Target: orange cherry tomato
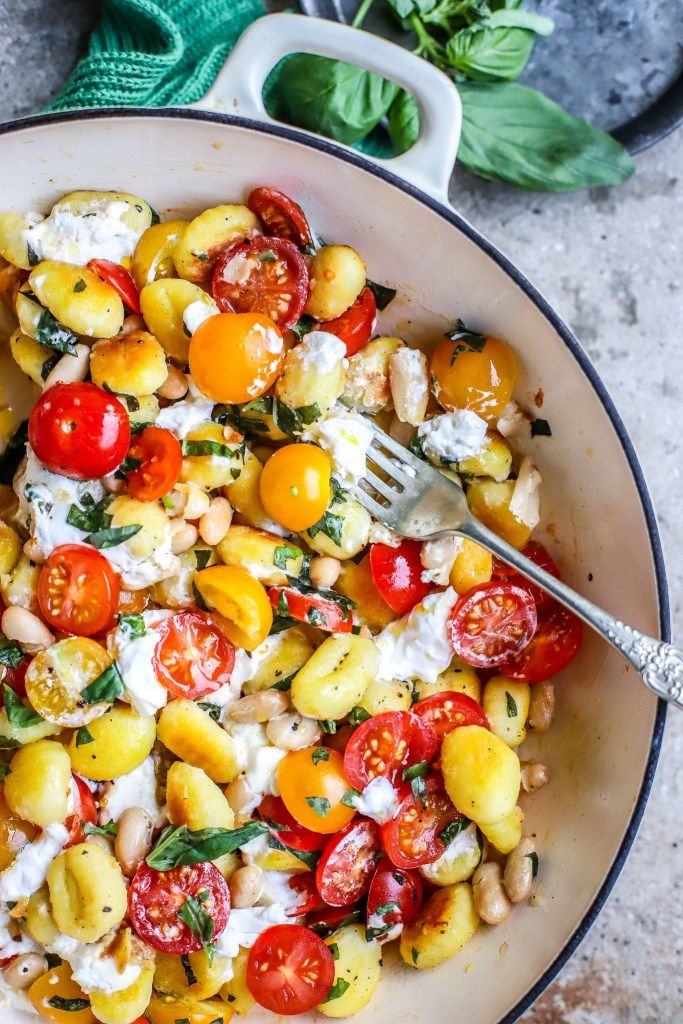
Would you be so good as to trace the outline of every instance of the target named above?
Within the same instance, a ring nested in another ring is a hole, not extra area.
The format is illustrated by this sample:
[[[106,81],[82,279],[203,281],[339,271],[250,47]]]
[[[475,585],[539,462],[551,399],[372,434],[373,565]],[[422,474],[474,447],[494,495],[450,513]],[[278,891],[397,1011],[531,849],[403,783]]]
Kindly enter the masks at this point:
[[[80,987],[72,978],[72,968],[66,963],[62,963],[41,976],[32,984],[27,993],[30,1001],[42,1020],[46,1020],[58,1024],[98,1024],[90,1006],[90,1000]]]
[[[355,815],[355,809],[341,802],[350,785],[344,771],[342,754],[335,750],[330,750],[328,759],[323,759],[316,755],[317,745],[289,753],[280,762],[277,775],[280,795],[288,811],[300,825],[314,832],[326,834],[334,833],[345,827]]]
[[[260,495],[264,508],[275,520],[288,529],[294,531],[306,530],[321,519],[330,501],[330,488],[331,466],[329,456],[318,447],[307,444],[290,444],[276,451],[266,462],[260,478]]]
[[[436,398],[445,409],[463,408],[471,410],[488,422],[495,422],[511,398],[518,377],[518,365],[516,356],[509,346],[496,338],[488,337],[480,349],[471,348],[465,340],[447,338],[436,347],[431,357],[430,368]]]
[[[117,611],[118,614],[138,614],[147,608],[150,600],[150,588],[145,588],[140,590],[132,591],[120,590]]]
[[[150,425],[132,439],[128,457],[137,461],[139,465],[126,475],[129,496],[143,502],[158,500],[174,486],[179,477],[183,458],[180,444],[175,436],[168,430]]]
[[[63,632],[84,636],[92,636],[104,631],[113,624],[120,589],[118,577],[108,561],[98,550],[89,546],[76,544],[67,544],[56,547],[41,570],[38,585],[38,600],[43,617],[50,626]]]
[[[39,829],[34,825],[16,816],[10,809],[4,796],[4,789],[0,789],[0,872],[10,866],[18,853],[26,843],[34,840],[39,833]]]
[[[274,322],[266,315],[250,313],[222,313],[212,317],[199,327],[191,339],[189,351],[189,363],[191,375],[200,391],[215,402],[226,403],[243,403],[260,397],[271,387],[280,372],[286,351],[282,334]]]

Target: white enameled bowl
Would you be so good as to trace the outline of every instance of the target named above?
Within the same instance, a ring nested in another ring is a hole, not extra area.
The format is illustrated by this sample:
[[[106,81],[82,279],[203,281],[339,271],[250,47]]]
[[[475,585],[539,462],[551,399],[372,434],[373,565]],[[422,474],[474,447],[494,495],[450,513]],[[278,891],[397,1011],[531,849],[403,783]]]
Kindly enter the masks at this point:
[[[572,334],[522,274],[448,205],[446,189],[457,146],[461,105],[452,83],[438,71],[391,43],[346,27],[290,15],[272,15],[254,24],[236,47],[210,95],[194,109],[86,111],[38,117],[5,126],[0,132],[0,171],[4,206],[17,210],[45,210],[66,191],[83,188],[126,190],[143,196],[166,217],[191,214],[220,203],[240,200],[255,185],[274,184],[300,202],[323,238],[350,243],[364,255],[371,279],[398,288],[398,296],[382,316],[381,330],[421,344],[433,342],[456,317],[511,342],[522,362],[519,402],[533,408],[533,396],[543,388],[542,416],[551,423],[552,437],[527,441],[543,475],[541,540],[551,547],[568,582],[623,620],[653,635],[666,636],[669,630],[666,585],[656,524],[644,480],[627,433],[595,370]],[[541,863],[536,906],[520,905],[498,928],[481,927],[462,954],[433,972],[419,973],[398,965],[388,967],[376,998],[358,1017],[359,1024],[466,1021],[470,1024],[510,1024],[535,999],[577,947],[612,888],[634,838],[651,785],[664,724],[664,709],[612,650],[588,632],[579,658],[557,683],[557,713],[551,732],[528,740],[521,755],[539,757],[550,766],[551,784],[525,802],[526,830],[536,832]],[[362,64],[412,90],[422,110],[422,136],[408,155],[380,164],[340,146],[269,121],[260,98],[264,78],[280,57],[295,51],[316,52]],[[21,404],[17,373],[5,362],[2,376],[14,404]]]

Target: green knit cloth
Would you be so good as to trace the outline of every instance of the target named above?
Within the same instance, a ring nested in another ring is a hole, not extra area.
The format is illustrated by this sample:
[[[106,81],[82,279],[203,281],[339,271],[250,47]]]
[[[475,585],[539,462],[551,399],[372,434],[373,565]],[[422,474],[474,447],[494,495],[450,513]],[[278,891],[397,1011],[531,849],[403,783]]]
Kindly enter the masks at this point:
[[[208,90],[237,39],[250,22],[264,13],[261,0],[103,0],[102,18],[91,37],[87,54],[77,65],[60,93],[52,100],[47,109],[54,110],[89,107],[134,106],[158,107],[187,104],[199,100]]]

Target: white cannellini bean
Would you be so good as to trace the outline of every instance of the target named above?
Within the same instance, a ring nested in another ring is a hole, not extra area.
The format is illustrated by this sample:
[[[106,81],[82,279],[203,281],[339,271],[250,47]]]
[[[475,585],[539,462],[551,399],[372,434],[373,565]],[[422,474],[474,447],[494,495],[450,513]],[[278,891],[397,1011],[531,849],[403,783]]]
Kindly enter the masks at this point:
[[[535,859],[535,840],[531,837],[525,837],[507,857],[503,877],[503,883],[508,896],[512,903],[521,902],[529,897],[533,883]]]
[[[132,807],[123,812],[118,822],[118,830],[114,845],[115,855],[125,875],[132,876],[152,848],[153,821],[147,811],[139,807]]]
[[[231,523],[233,511],[231,504],[226,498],[216,497],[211,500],[208,510],[199,518],[199,533],[203,541],[210,546],[216,546],[226,535]]]
[[[163,384],[156,391],[157,396],[170,400],[178,400],[183,398],[186,394],[188,390],[188,380],[185,374],[178,368],[170,363],[167,368],[167,377]]]
[[[270,689],[245,696],[239,699],[229,710],[229,717],[238,722],[265,722],[285,712],[290,704],[288,694]]]
[[[65,354],[53,368],[44,381],[43,391],[57,383],[70,383],[83,381],[87,374],[89,366],[90,350],[88,346],[78,342],[75,346],[76,355]]]
[[[181,510],[185,519],[194,521],[199,520],[210,507],[210,501],[209,497],[205,491],[195,485],[191,484],[181,484],[177,486],[176,490],[183,494],[185,499]]]
[[[266,726],[266,731],[268,738],[273,745],[283,750],[299,750],[311,745],[319,740],[321,736],[321,732],[315,720],[310,718],[306,718],[295,712],[288,712],[271,719]]]
[[[246,779],[245,775],[240,775],[229,783],[224,791],[227,800],[236,816],[244,816],[248,815],[248,808],[253,805],[255,795]]]
[[[48,966],[46,958],[37,952],[29,952],[21,955],[12,960],[10,964],[4,969],[3,974],[5,980],[10,987],[18,989],[27,989],[40,977],[48,971]]]
[[[536,791],[546,785],[549,780],[549,771],[547,766],[541,762],[526,761],[521,763],[521,780],[524,791],[528,793]]]
[[[529,710],[526,724],[536,732],[546,732],[553,720],[555,705],[555,695],[553,683],[546,682],[532,687]]]
[[[480,917],[488,924],[498,924],[507,918],[511,909],[511,904],[504,890],[502,883],[502,873],[500,865],[492,860],[478,866],[472,877],[472,888],[475,907]]]
[[[198,537],[198,532],[195,526],[181,518],[171,520],[170,524],[171,536],[171,544],[172,552],[177,555],[189,550],[195,543]]]
[[[42,552],[36,543],[35,539],[31,538],[24,543],[23,548],[24,553],[29,560],[36,564],[44,564],[46,560]]]
[[[254,906],[260,897],[262,888],[262,871],[257,865],[247,865],[237,870],[231,877],[228,884],[230,891],[232,908],[242,909]]]
[[[11,606],[6,608],[2,616],[1,624],[3,632],[8,639],[13,640],[27,653],[34,654],[46,649],[54,642],[54,636],[41,620],[35,614],[24,608],[17,606]]]
[[[331,589],[341,573],[341,562],[336,558],[329,556],[316,556],[311,560],[309,574],[311,585],[318,589]]]
[[[389,364],[389,379],[392,398],[397,418],[402,422],[417,426],[424,421],[429,395],[429,381],[426,355],[416,349],[404,347],[392,353]]]

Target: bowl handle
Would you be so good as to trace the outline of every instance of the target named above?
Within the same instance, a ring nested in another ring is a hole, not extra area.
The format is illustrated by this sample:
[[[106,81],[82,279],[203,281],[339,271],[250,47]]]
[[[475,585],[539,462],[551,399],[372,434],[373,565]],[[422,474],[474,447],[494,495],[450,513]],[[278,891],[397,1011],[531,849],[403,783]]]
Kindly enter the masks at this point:
[[[295,14],[281,13],[263,16],[247,28],[232,51],[210,91],[194,106],[254,118],[267,123],[276,123],[266,112],[262,96],[264,83],[272,68],[283,58],[291,53],[302,52],[326,56],[361,66],[393,81],[414,95],[420,111],[420,136],[412,148],[402,155],[385,160],[366,156],[411,183],[446,202],[447,189],[459,142],[462,116],[460,97],[453,83],[445,74],[405,49],[381,37],[342,24]]]

